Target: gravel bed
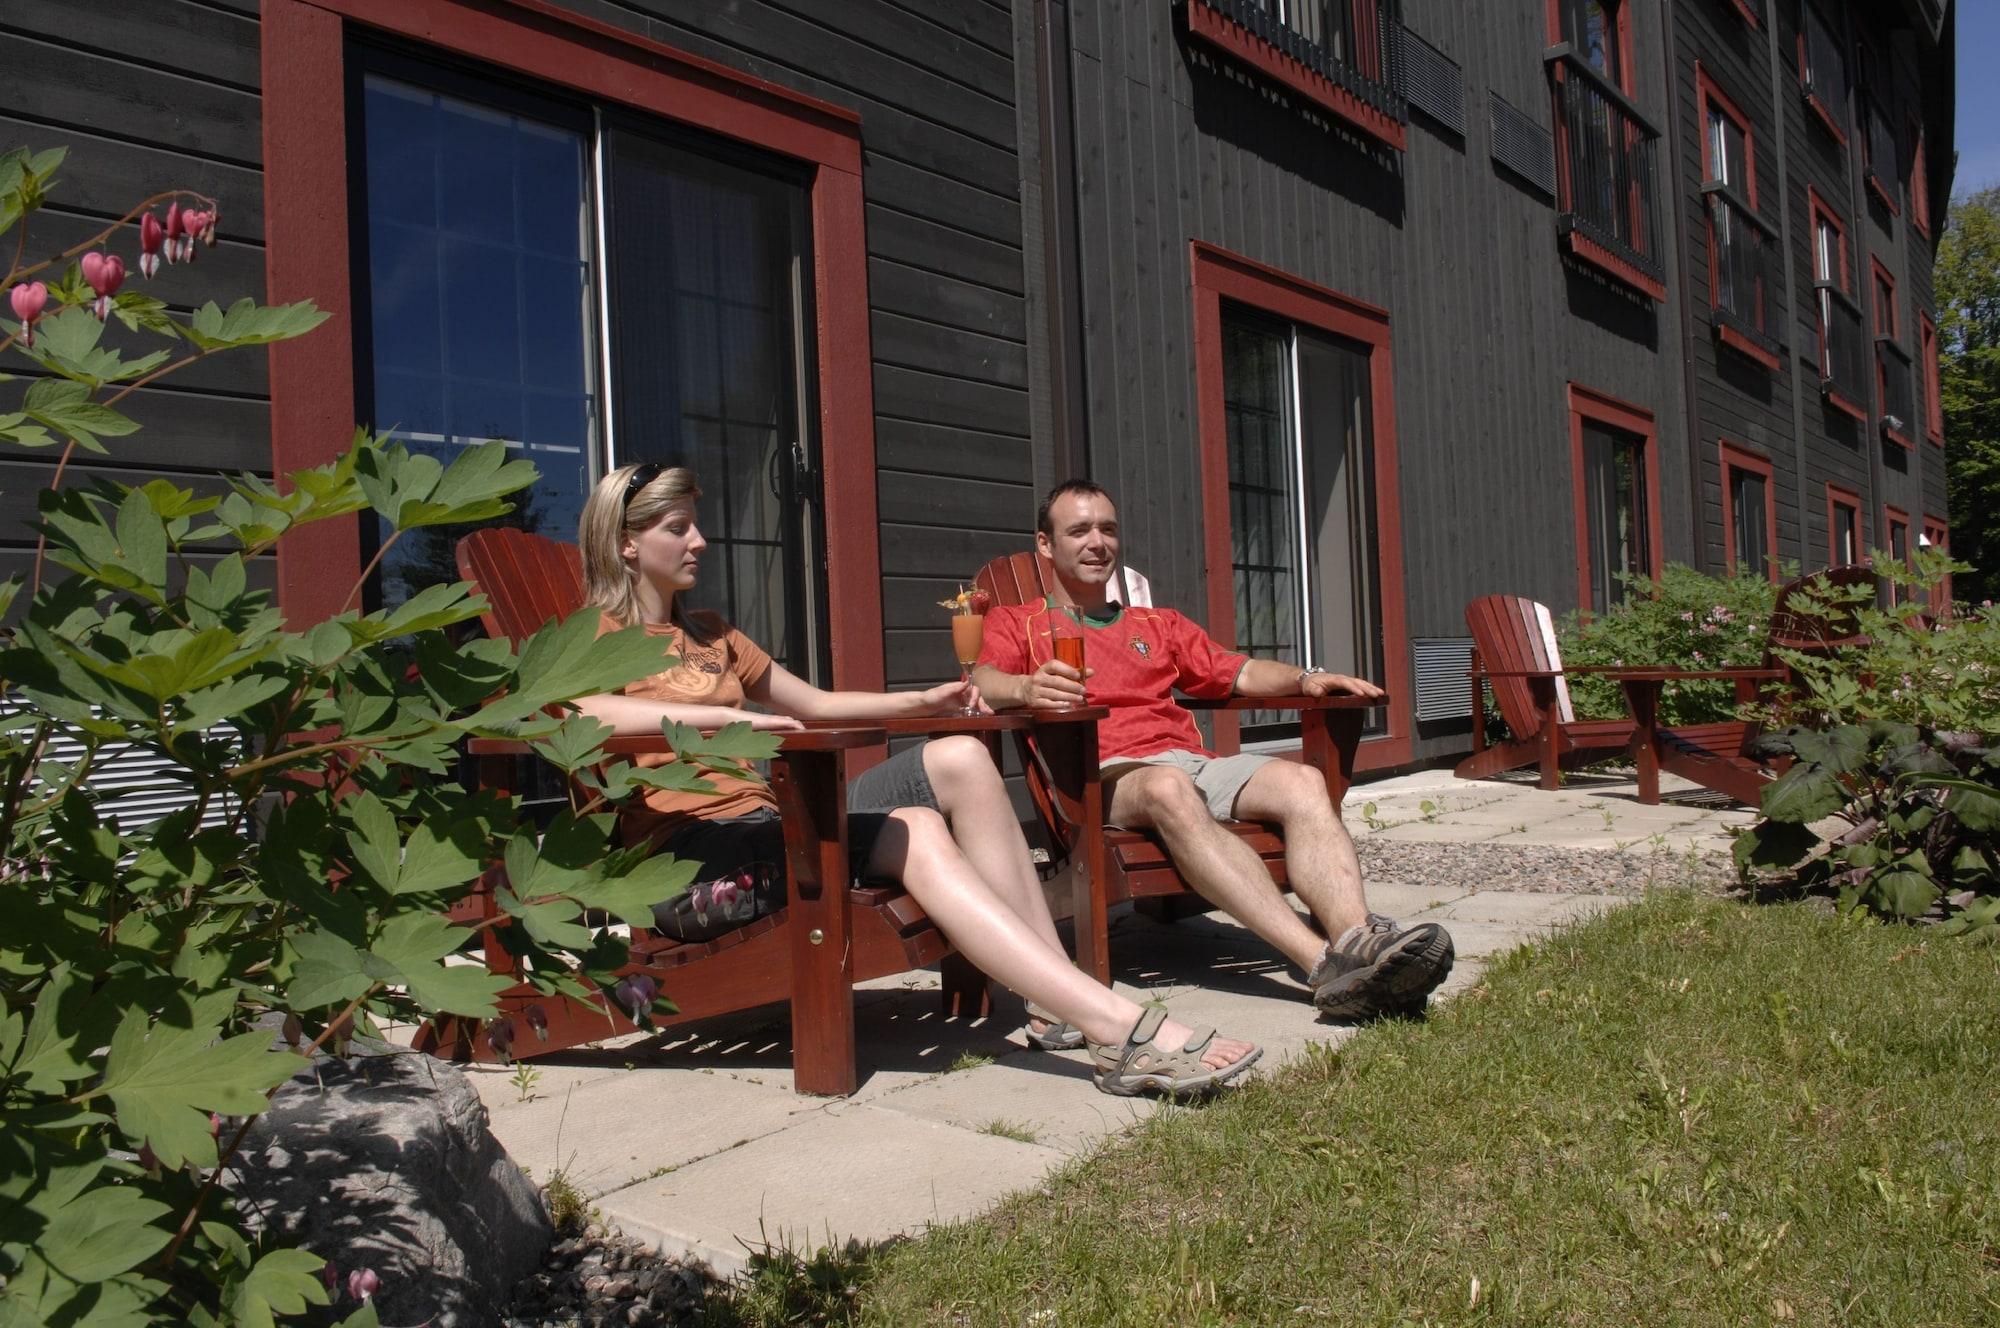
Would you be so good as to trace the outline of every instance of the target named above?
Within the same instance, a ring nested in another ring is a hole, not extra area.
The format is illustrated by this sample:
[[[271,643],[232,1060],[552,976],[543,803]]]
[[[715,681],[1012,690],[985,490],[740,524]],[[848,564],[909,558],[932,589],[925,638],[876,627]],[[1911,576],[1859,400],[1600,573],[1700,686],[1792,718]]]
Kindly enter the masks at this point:
[[[513,1299],[501,1321],[505,1328],[659,1328],[691,1322],[719,1285],[706,1266],[669,1258],[594,1221],[585,1234],[557,1241],[542,1269],[515,1286]]]
[[[1736,877],[1728,855],[1712,852],[1691,856],[1644,843],[1622,851],[1528,845],[1439,843],[1362,837],[1356,844],[1365,879],[1430,884],[1448,888],[1570,894],[1637,894],[1652,886],[1728,888]]]

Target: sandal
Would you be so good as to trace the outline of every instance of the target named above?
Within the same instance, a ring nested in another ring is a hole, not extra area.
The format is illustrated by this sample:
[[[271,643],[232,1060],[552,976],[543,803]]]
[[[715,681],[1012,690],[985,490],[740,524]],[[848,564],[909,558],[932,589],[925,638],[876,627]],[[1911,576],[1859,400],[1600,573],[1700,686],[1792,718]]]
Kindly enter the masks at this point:
[[[1045,1026],[1039,1032],[1031,1024],[1024,1026],[1023,1033],[1029,1046],[1046,1051],[1064,1051],[1082,1048],[1085,1044],[1085,1037],[1080,1030],[1047,1011],[1032,1001],[1027,1001],[1026,1011],[1031,1021],[1039,1021]]]
[[[1201,1058],[1216,1034],[1214,1028],[1195,1028],[1184,1047],[1177,1050],[1154,1040],[1167,1015],[1165,1009],[1155,1006],[1145,1010],[1122,1045],[1090,1043],[1097,1087],[1107,1094],[1130,1097],[1151,1091],[1172,1097],[1198,1096],[1213,1092],[1243,1073],[1262,1056],[1262,1048],[1254,1046],[1240,1058],[1220,1068],[1210,1068]]]

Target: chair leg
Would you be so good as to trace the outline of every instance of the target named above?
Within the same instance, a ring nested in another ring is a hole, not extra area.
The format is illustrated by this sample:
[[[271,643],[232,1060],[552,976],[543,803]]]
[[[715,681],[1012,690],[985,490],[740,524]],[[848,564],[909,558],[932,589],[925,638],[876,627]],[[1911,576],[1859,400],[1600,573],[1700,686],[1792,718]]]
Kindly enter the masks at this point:
[[[954,1018],[984,1018],[992,1011],[991,984],[987,976],[962,954],[954,952],[946,956],[940,963],[941,993],[946,1016]]]

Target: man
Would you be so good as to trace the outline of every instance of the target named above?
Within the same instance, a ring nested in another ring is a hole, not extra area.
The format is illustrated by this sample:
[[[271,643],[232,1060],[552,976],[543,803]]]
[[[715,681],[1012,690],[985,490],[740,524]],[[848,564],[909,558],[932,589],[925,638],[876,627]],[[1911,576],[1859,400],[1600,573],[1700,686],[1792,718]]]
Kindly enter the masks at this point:
[[[1366,908],[1357,855],[1316,769],[1259,754],[1218,757],[1203,747],[1191,716],[1172,699],[1175,687],[1195,697],[1353,694],[1380,698],[1382,689],[1364,680],[1226,651],[1184,616],[1169,610],[1121,605],[1106,592],[1118,568],[1119,536],[1116,508],[1100,485],[1076,479],[1054,489],[1038,510],[1037,548],[1053,565],[1058,593],[1038,604],[996,607],[987,615],[982,656],[972,678],[993,707],[1061,707],[1088,701],[1111,710],[1098,731],[1109,822],[1156,835],[1192,888],[1278,949],[1305,974],[1315,1007],[1331,1017],[1347,1019],[1416,1012],[1451,969],[1453,949],[1449,934],[1433,923],[1404,928]],[[1230,817],[1280,824],[1285,833],[1287,875],[1320,932],[1290,906],[1256,852],[1216,822]],[[1065,634],[1084,638],[1086,668],[1081,672],[1055,658],[1054,639]]]

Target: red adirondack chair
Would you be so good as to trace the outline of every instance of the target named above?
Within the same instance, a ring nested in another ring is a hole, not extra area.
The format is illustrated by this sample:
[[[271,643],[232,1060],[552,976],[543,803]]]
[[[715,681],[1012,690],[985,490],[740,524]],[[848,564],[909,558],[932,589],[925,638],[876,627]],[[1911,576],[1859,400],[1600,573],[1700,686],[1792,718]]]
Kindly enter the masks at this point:
[[[898,886],[849,883],[845,842],[844,753],[884,741],[881,726],[786,733],[771,769],[772,788],[779,799],[792,878],[790,904],[775,914],[707,943],[682,943],[649,930],[634,933],[630,973],[647,973],[679,1013],[652,1016],[658,1027],[783,1001],[792,1005],[795,1089],[803,1093],[846,1095],[856,1088],[853,984],[926,966],[948,956],[949,944],[916,902]],[[578,548],[512,529],[489,529],[469,535],[457,546],[460,575],[476,584],[490,604],[482,619],[490,635],[518,640],[582,607],[584,596]],[[615,1003],[546,997],[524,982],[502,993],[500,1017],[513,1020],[512,1056],[525,1058],[637,1030]],[[478,1021],[446,1016],[423,1027],[416,1048],[450,1059],[498,1060]],[[505,791],[520,743],[474,742],[483,781]],[[497,865],[453,914],[471,926],[496,914]],[[484,961],[497,974],[518,975],[518,963],[488,931],[484,940]],[[661,738],[615,738],[606,747],[613,755],[664,750]],[[538,1005],[546,1022],[546,1039],[528,1035],[526,1011]],[[972,975],[983,998],[984,980]]]
[[[1473,601],[1466,614],[1475,645],[1471,676],[1475,751],[1454,769],[1459,778],[1483,778],[1515,767],[1538,766],[1541,788],[1556,788],[1559,771],[1625,753],[1635,761],[1640,802],[1658,803],[1660,772],[1670,772],[1752,806],[1776,771],[1746,752],[1760,727],[1743,720],[1666,728],[1658,723],[1658,700],[1667,682],[1722,678],[1734,682],[1738,703],[1780,693],[1792,675],[1779,650],[1822,654],[1864,643],[1849,607],[1831,601],[1858,587],[1876,592],[1880,578],[1868,567],[1848,565],[1802,576],[1779,588],[1761,667],[1693,670],[1646,666],[1563,669],[1548,608],[1519,596],[1492,595]],[[1570,706],[1564,674],[1594,672],[1617,679],[1626,695],[1629,718],[1618,720],[1577,720]],[[1486,745],[1481,682],[1488,683],[1514,738],[1494,746]]]
[[[1189,899],[1193,893],[1157,841],[1144,833],[1100,827],[1103,809],[1093,782],[1088,801],[1078,796],[1072,777],[1062,774],[1076,762],[1073,751],[1051,752],[1052,743],[1077,740],[1070,725],[1059,729],[1029,729],[1016,732],[1032,801],[1058,855],[1074,855],[1082,863],[1073,900],[1078,967],[1104,981],[1110,978],[1105,910],[1116,902]],[[1315,698],[1301,696],[1182,701],[1191,710],[1295,710],[1300,713],[1302,761],[1323,773],[1333,807],[1338,811],[1350,786],[1364,711],[1380,703],[1352,697]],[[978,572],[975,583],[993,595],[996,604],[1016,605],[1042,598],[1055,583],[1053,569],[1035,551],[993,559]],[[1287,883],[1283,839],[1276,826],[1231,820],[1223,824],[1253,847],[1281,887]],[[1093,766],[1097,758],[1094,731],[1084,760]]]

